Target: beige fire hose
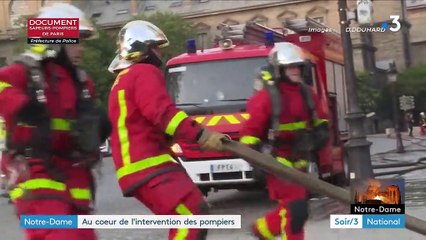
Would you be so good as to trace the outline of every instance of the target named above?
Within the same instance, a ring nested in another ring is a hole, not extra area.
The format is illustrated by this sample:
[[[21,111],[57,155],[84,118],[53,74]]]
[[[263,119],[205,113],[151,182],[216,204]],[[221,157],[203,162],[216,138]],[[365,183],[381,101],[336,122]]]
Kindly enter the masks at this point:
[[[224,144],[224,150],[232,153],[244,159],[251,164],[273,174],[282,179],[294,182],[304,186],[314,192],[324,194],[329,197],[340,201],[346,203],[350,204],[351,202],[350,192],[347,190],[328,183],[308,174],[286,167],[274,160],[272,156],[261,153],[235,141],[226,141]],[[406,214],[405,217],[405,227],[410,230],[426,236],[426,221]]]

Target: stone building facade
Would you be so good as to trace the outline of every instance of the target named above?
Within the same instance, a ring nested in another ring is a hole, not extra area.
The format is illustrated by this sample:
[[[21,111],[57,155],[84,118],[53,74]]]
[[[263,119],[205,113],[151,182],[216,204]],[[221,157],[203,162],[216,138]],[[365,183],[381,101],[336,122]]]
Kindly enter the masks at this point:
[[[75,1],[52,1],[44,0],[22,1],[0,0],[0,10],[3,14],[0,18],[0,61],[10,60],[13,54],[11,50],[15,44],[14,35],[13,19],[23,15],[30,15],[36,13],[41,6],[55,2],[71,2],[81,8],[103,28],[113,32],[117,31],[123,24],[134,16],[142,13],[148,15],[158,11],[171,11],[179,14],[192,23],[198,32],[197,41],[198,47],[202,44],[206,47],[211,46],[211,42],[219,32],[217,26],[222,23],[229,24],[243,23],[247,21],[256,21],[272,28],[281,28],[285,19],[303,18],[308,16],[327,25],[335,30],[340,31],[337,0],[245,0],[225,1],[203,0],[183,0],[169,1],[147,0],[140,1],[134,0],[106,1],[102,0],[94,1],[81,0]],[[362,34],[352,33],[355,65],[357,72],[374,67],[377,62],[389,59],[395,59],[399,71],[406,67],[404,45],[404,31],[395,32],[388,31],[381,33]],[[408,46],[411,50],[411,59],[412,65],[426,62],[426,33],[423,29],[426,23],[426,0],[406,0],[406,17],[411,26]],[[402,5],[400,0],[391,1],[385,0],[374,0],[374,19],[377,26],[384,22],[391,22],[390,15],[402,15]],[[356,0],[348,0],[348,7],[353,10],[356,6]],[[355,22],[350,26],[356,26]]]

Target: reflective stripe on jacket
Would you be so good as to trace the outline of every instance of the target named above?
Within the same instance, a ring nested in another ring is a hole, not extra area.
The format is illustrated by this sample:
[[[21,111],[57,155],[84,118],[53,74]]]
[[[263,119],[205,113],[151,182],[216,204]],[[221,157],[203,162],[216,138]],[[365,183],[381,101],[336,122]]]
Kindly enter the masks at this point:
[[[56,181],[51,179],[45,178],[35,178],[20,183],[16,187],[9,191],[9,194],[12,201],[16,201],[21,199],[36,197],[39,195],[46,195],[47,192],[50,195],[59,196],[63,197],[66,202],[68,199],[75,202],[80,203],[79,205],[88,206],[90,202],[93,198],[91,190],[88,188],[75,188],[69,187],[64,183]],[[38,192],[44,190],[43,194],[38,194]]]

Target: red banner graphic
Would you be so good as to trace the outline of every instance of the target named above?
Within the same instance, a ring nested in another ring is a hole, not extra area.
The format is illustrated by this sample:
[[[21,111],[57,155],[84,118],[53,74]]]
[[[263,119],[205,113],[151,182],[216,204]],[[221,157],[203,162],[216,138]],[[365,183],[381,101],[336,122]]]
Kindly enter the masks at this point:
[[[32,42],[37,43],[41,40],[51,42],[48,39],[54,40],[55,43],[59,43],[59,39],[62,39],[60,43],[78,43],[79,33],[79,18],[29,18],[27,21],[27,29],[28,43]],[[74,40],[72,41],[67,41],[63,42],[62,40]]]

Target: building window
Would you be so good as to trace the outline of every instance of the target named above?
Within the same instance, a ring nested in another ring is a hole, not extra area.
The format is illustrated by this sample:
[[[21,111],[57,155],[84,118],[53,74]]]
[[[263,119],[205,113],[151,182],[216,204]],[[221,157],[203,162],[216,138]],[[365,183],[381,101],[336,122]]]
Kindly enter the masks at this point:
[[[116,14],[119,15],[121,15],[129,13],[129,10],[127,9],[121,9],[123,10],[118,10]]]
[[[145,5],[145,9],[144,7],[145,11],[149,11],[157,9],[156,8],[156,6],[154,5],[147,5],[146,7]]]
[[[102,13],[98,13],[100,12],[96,13],[93,13],[91,17],[93,18],[97,18],[101,16]]]
[[[324,24],[326,20],[327,12],[328,14],[328,9],[325,8],[320,6],[316,6],[312,8],[306,13],[306,16],[320,23]]]
[[[202,31],[204,32],[199,32],[198,31],[196,40],[197,48],[198,49],[205,49],[209,47],[209,36],[208,32],[206,32]]]
[[[9,15],[11,15],[15,14],[15,10],[14,7],[15,1],[13,0],[11,0],[9,4]]]
[[[405,2],[407,9],[422,8],[426,7],[426,0],[409,0],[405,1]]]
[[[172,2],[170,6],[171,8],[174,7],[178,7],[182,5],[182,1],[174,1],[176,2]]]
[[[239,24],[239,22],[235,20],[230,19],[226,19],[223,23],[223,24],[228,25],[235,25]]]
[[[286,10],[282,12],[277,16],[277,19],[281,21],[285,21],[297,18],[298,16],[298,14],[292,11]]]
[[[313,17],[312,19],[320,23],[324,24],[325,20],[324,22],[324,17],[320,16],[322,17]]]
[[[210,37],[209,33],[210,33],[211,26],[202,22],[199,22],[193,26],[197,33],[196,38],[196,44],[198,49],[205,48],[209,47],[210,43]]]
[[[268,18],[262,15],[258,15],[254,16],[251,20],[251,21],[258,23],[262,25],[266,25],[268,20]]]

